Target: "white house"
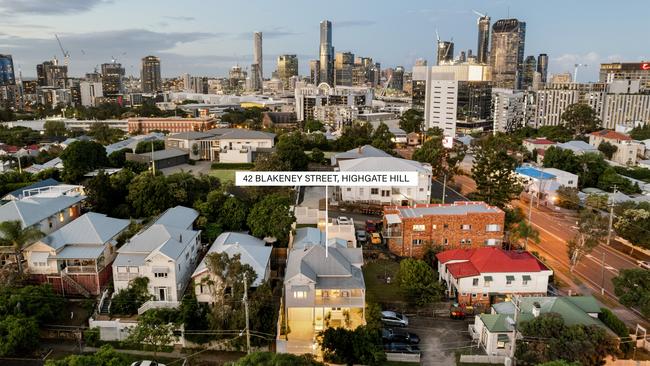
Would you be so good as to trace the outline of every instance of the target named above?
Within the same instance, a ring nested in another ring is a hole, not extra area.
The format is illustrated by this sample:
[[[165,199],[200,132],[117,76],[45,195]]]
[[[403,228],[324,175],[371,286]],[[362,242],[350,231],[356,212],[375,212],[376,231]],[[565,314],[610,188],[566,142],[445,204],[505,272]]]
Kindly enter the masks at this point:
[[[223,163],[249,163],[253,161],[255,153],[267,149],[273,148],[276,134],[271,133],[246,129],[230,128],[219,128],[201,132],[184,132],[169,136],[165,139],[166,143],[166,148],[176,148],[189,152],[192,159],[217,160]]]
[[[335,154],[331,159],[332,166],[336,166],[342,161],[362,158],[375,157],[391,157],[393,156],[380,149],[376,148],[371,145],[365,145],[349,150],[345,152]]]
[[[525,322],[546,313],[554,313],[559,314],[568,326],[580,324],[588,326],[593,325],[599,326],[611,332],[598,318],[601,308],[597,300],[591,296],[570,296],[566,297],[525,297],[519,299],[520,310],[517,320],[517,326]],[[489,314],[482,314],[475,316],[474,324],[468,326],[470,335],[477,344],[490,356],[506,356],[510,354],[512,344],[515,307],[511,300],[493,305]],[[517,338],[521,338],[521,334],[517,332]]]
[[[597,148],[598,148],[601,143],[607,142],[616,147],[617,149],[613,154],[611,160],[619,164],[624,165],[632,166],[636,165],[639,158],[643,158],[645,154],[645,145],[641,142],[632,140],[630,136],[623,133],[607,130],[601,130],[589,134],[589,144]]]
[[[455,297],[460,304],[480,304],[484,306],[489,305],[499,298],[507,298],[514,294],[533,296],[546,295],[548,287],[549,277],[554,273],[534,256],[528,252],[508,251],[494,247],[484,247],[480,248],[448,250],[437,254],[439,279],[445,283],[450,297]]]
[[[198,261],[198,254],[200,246],[200,232],[192,229],[193,223],[198,216],[198,212],[187,207],[177,206],[166,211],[150,226],[132,237],[125,245],[118,249],[118,254],[113,264],[113,278],[114,288],[116,292],[127,287],[132,279],[139,277],[146,277],[150,280],[148,285],[150,294],[154,296],[155,300],[145,304],[138,312],[141,313],[152,307],[167,306],[174,307],[178,304]]]
[[[270,278],[270,260],[272,247],[266,245],[264,241],[252,236],[246,234],[231,232],[225,232],[218,236],[206,254],[206,257],[212,253],[225,253],[231,258],[236,255],[240,255],[240,263],[250,265],[258,276],[249,286],[257,287]],[[211,291],[211,287],[207,282],[216,280],[211,276],[205,256],[192,275],[194,283],[194,291],[199,302],[212,303],[213,299]]]
[[[342,172],[367,172],[380,171],[403,172],[418,172],[418,183],[417,187],[401,187],[397,186],[393,187],[353,187],[347,186],[337,187],[337,199],[344,202],[357,202],[372,203],[386,205],[408,205],[420,203],[430,203],[431,191],[432,168],[430,165],[410,160],[392,157],[368,157],[341,161],[337,161],[339,165],[338,170]]]
[[[578,188],[578,175],[562,170],[554,168],[541,168],[541,171],[551,174],[555,176],[555,181],[561,186],[573,188]]]

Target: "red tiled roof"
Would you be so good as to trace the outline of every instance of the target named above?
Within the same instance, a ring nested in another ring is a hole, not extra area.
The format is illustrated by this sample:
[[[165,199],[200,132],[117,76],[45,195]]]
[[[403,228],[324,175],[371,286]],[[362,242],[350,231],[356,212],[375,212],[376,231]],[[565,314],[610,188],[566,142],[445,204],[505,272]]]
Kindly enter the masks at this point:
[[[543,157],[545,155],[545,151],[547,150],[541,148],[537,148],[539,149],[536,149],[538,155],[539,155]]]
[[[436,256],[441,263],[446,263],[453,260],[464,262],[452,263],[447,266],[448,271],[456,278],[475,276],[481,273],[527,272],[539,272],[549,269],[535,257],[528,252],[506,251],[499,248],[483,247],[484,248],[464,249],[458,249],[441,252]]]
[[[545,138],[538,138],[530,139],[531,138],[524,140],[527,142],[529,142],[533,144],[544,145],[551,145],[556,143],[552,141]]]
[[[608,139],[618,140],[622,140],[627,141],[632,139],[631,137],[625,134],[610,130],[602,130],[600,131],[592,132],[591,135],[598,136]]]
[[[39,150],[39,145],[33,144],[31,145],[29,145],[24,148],[27,150]]]

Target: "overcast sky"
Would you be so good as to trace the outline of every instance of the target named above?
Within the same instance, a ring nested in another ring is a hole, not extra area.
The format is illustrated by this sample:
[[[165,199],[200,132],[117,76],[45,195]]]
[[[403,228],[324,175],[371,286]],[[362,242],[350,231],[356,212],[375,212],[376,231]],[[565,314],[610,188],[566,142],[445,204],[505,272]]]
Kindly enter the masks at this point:
[[[527,22],[525,55],[547,53],[550,58],[550,73],[573,71],[573,63],[584,63],[590,65],[579,71],[579,81],[597,80],[599,62],[650,60],[650,42],[647,35],[647,21],[650,8],[650,0],[482,0],[407,0],[403,1],[367,0],[181,0],[0,0],[0,52],[13,55],[16,70],[21,69],[24,77],[35,77],[35,65],[54,56],[63,58],[53,34],[58,34],[70,55],[70,76],[80,76],[114,57],[125,66],[128,75],[139,75],[140,58],[149,54],[161,57],[162,76],[171,77],[186,72],[194,75],[223,76],[233,64],[250,65],[252,57],[252,31],[264,32],[264,73],[267,78],[275,68],[277,55],[286,53],[299,55],[300,74],[308,74],[308,60],[318,56],[319,23],[323,18],[333,21],[333,43],[336,51],[351,51],[357,55],[371,57],[384,68],[402,65],[409,69],[417,58],[435,59],[435,30],[445,39],[454,38],[456,53],[469,48],[476,50],[477,36],[475,10],[488,13],[493,21],[511,16]]]

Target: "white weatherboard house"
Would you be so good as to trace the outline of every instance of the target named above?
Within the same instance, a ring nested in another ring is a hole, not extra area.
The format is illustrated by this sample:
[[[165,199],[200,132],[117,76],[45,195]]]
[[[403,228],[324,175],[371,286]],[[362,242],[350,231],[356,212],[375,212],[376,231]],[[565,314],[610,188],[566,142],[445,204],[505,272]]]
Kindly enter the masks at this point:
[[[114,288],[116,292],[127,287],[132,279],[139,277],[147,277],[149,281],[149,291],[155,300],[147,302],[139,309],[139,313],[145,312],[148,308],[177,306],[195,268],[200,244],[200,232],[192,229],[193,223],[198,216],[198,212],[190,208],[177,206],[166,211],[151,225],[131,238],[125,245],[118,249],[118,254],[113,264],[113,276]]]
[[[338,170],[342,172],[373,172],[386,171],[398,173],[403,172],[418,172],[418,186],[375,187],[371,186],[358,187],[343,186],[337,188],[337,199],[343,202],[358,202],[379,204],[386,205],[408,205],[420,203],[430,203],[431,191],[432,168],[429,164],[425,164],[415,161],[392,157],[369,157],[339,161],[339,166]]]
[[[218,236],[206,254],[206,257],[212,253],[227,253],[230,259],[236,255],[240,255],[240,263],[250,265],[257,275],[256,280],[249,285],[253,287],[257,287],[270,278],[270,260],[272,247],[266,246],[264,241],[252,236],[246,234],[231,232],[225,232]],[[193,273],[192,278],[194,282],[194,289],[198,302],[212,303],[213,299],[210,286],[207,281],[214,281],[206,264],[206,258],[204,258]]]
[[[346,241],[338,239],[330,239],[327,256],[324,240],[316,235],[296,235],[302,239],[294,242],[288,256],[284,286],[284,318],[289,331],[285,339],[280,339],[278,352],[299,353],[310,353],[317,332],[326,328],[339,326],[353,329],[365,323],[365,284],[361,269],[363,260],[361,248],[349,248]]]

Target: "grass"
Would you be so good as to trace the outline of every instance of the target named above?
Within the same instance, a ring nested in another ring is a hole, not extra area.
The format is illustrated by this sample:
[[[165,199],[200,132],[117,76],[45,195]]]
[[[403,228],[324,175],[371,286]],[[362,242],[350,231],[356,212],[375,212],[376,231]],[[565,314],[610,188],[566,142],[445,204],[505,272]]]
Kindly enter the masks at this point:
[[[363,268],[364,278],[366,286],[366,293],[369,300],[375,302],[399,302],[404,300],[396,280],[397,275],[399,268],[399,263],[391,260],[380,260],[366,264]],[[385,276],[390,276],[392,282],[389,284],[384,280]]]
[[[217,170],[210,170],[209,175],[216,177],[223,183],[229,182],[234,183],[235,181],[235,173],[236,171],[240,171],[242,170],[230,169],[221,169]]]

